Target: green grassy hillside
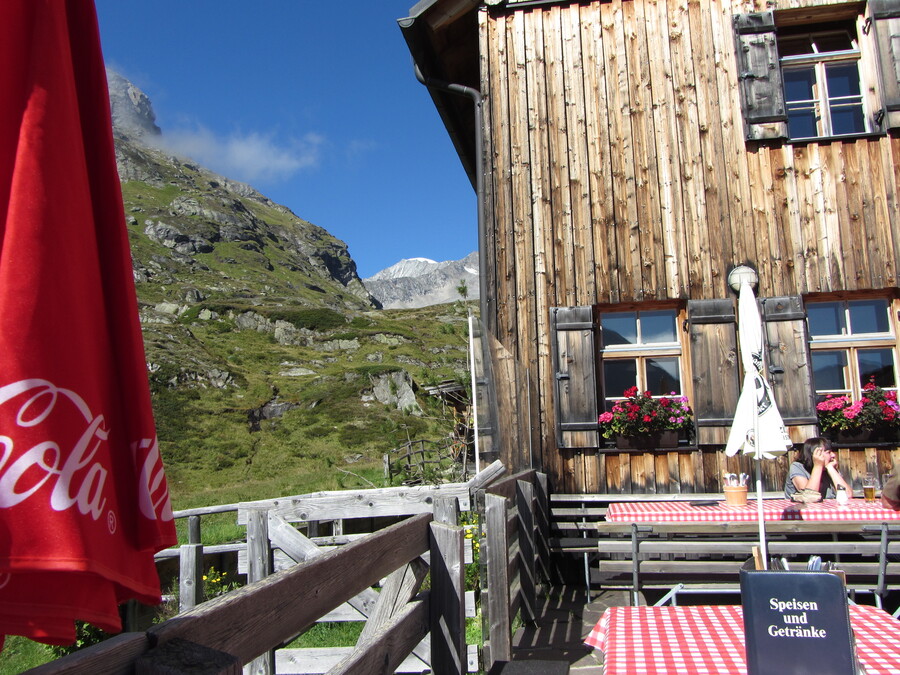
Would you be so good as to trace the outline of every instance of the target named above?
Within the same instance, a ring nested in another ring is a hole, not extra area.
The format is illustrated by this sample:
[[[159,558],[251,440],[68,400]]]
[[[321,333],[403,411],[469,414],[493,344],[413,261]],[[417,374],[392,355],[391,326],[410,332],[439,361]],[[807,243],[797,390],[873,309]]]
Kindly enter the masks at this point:
[[[448,434],[451,424],[438,400],[418,394],[421,415],[371,399],[373,384],[382,374],[405,371],[417,386],[454,378],[465,382],[467,316],[461,302],[416,310],[372,311],[337,317],[341,324],[318,330],[306,330],[304,345],[280,344],[273,333],[237,328],[233,309],[205,322],[190,311],[170,324],[146,324],[145,338],[159,438],[176,509],[322,490],[382,485],[382,454],[413,438],[440,439]],[[267,403],[286,410],[274,419],[259,419],[259,412]],[[228,384],[212,387],[210,373],[228,373]]]

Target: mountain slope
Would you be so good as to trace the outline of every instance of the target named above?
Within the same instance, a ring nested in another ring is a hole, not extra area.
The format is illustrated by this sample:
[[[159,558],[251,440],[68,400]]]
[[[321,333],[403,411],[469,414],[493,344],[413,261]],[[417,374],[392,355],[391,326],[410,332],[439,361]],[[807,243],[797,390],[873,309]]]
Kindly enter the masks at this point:
[[[221,176],[163,149],[165,134],[156,124],[149,98],[122,77],[109,77],[117,155],[159,438],[176,508],[381,483],[382,455],[412,438],[442,438],[453,425],[440,403],[420,396],[419,385],[466,377],[466,308],[458,304],[403,312],[383,312],[363,285],[344,243],[248,186]]]
[[[181,334],[171,327],[184,317],[217,319],[222,315],[238,317],[251,309],[264,325],[300,313],[326,309],[339,313],[378,307],[362,285],[345,244],[321,228],[299,218],[288,209],[273,202],[248,185],[222,177],[188,159],[175,156],[159,147],[165,142],[147,96],[126,79],[108,70],[117,164],[122,186],[134,273],[152,376],[166,372],[167,381],[213,387],[242,379],[229,364],[211,358],[212,349],[195,341],[196,333]],[[307,328],[308,320],[295,320],[296,329]]]

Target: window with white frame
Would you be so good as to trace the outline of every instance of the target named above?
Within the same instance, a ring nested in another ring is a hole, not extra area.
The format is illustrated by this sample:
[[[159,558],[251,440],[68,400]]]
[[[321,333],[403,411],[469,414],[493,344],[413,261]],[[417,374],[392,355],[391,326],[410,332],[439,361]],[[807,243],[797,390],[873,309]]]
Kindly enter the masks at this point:
[[[601,311],[599,316],[600,330],[600,368],[605,406],[608,410],[614,402],[622,398],[625,390],[636,386],[641,391],[650,391],[653,396],[663,396],[671,393],[682,394],[682,352],[679,309],[673,308],[662,309]]]
[[[849,22],[844,26],[813,32],[778,32],[778,53],[780,58],[789,136],[795,139],[861,134],[868,131],[859,69],[860,51],[854,23]]]
[[[806,302],[812,366],[817,399],[829,394],[847,394],[858,400],[863,386],[871,381],[884,389],[897,390],[897,368],[896,331],[892,315],[892,301],[887,298],[864,298]]]

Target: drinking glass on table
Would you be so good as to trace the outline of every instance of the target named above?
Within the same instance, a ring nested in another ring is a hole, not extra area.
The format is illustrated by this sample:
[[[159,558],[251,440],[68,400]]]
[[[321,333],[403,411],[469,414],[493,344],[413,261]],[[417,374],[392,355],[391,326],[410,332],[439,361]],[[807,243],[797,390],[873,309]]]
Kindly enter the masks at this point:
[[[862,482],[863,488],[864,498],[866,502],[874,502],[876,497],[876,492],[878,485],[877,479],[873,473],[867,473],[864,477]]]

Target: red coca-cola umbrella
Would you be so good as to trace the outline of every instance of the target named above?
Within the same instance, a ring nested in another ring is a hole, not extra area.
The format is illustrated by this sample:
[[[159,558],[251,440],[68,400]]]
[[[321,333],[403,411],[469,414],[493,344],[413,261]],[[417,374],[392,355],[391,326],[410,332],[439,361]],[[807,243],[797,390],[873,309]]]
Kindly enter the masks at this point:
[[[62,645],[74,641],[74,619],[86,620],[108,631],[121,630],[117,605],[131,598],[157,604],[161,596],[152,553],[175,543],[171,507],[154,427],[120,186],[116,170],[106,78],[93,0],[3,0],[0,4],[0,635],[15,634]]]

